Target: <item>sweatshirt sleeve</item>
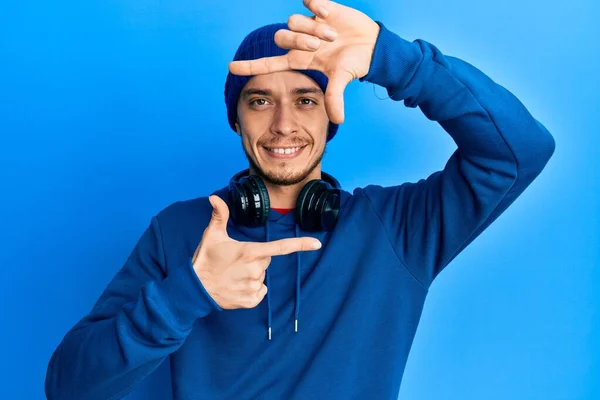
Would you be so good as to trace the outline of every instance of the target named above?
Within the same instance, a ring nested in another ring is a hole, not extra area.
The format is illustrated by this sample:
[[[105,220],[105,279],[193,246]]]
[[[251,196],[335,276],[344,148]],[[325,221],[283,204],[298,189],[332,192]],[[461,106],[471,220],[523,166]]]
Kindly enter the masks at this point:
[[[458,147],[442,169],[421,180],[388,187],[369,185],[355,192],[366,197],[384,228],[400,260],[422,285],[427,288],[438,274],[467,246],[510,206],[541,172],[554,152],[555,144],[553,137],[527,110],[515,96],[470,64],[455,57],[445,56],[434,46],[422,40],[406,41],[379,23],[381,28],[368,75],[360,79],[385,87],[391,100],[404,101],[405,106],[420,109],[427,118],[438,123],[452,138]]]
[[[123,266],[108,285],[88,315],[81,320],[68,332],[52,355],[48,366],[44,391],[49,400],[86,399],[116,399],[126,395],[141,381],[159,366],[167,357],[181,346],[196,320],[221,309],[207,293],[195,273],[191,262],[166,268],[158,217],[154,217]]]

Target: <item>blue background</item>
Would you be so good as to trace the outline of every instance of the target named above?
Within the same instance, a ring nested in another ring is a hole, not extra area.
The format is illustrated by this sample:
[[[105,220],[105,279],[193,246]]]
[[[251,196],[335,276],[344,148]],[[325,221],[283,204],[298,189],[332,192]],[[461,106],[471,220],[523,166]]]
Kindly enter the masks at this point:
[[[231,174],[246,166],[237,136],[227,127],[223,93],[227,64],[245,33],[263,24],[286,20],[291,13],[307,13],[300,1],[94,1],[3,2],[0,25],[0,249],[2,312],[1,399],[42,399],[47,361],[67,330],[88,311],[127,256],[154,213],[174,201],[201,196],[226,183]],[[546,169],[522,197],[447,268],[431,288],[400,392],[404,399],[600,399],[600,338],[599,319],[600,207],[599,70],[600,8],[594,0],[508,0],[501,2],[418,0],[347,1],[407,39],[425,38],[446,53],[467,60],[514,93],[553,134],[558,147]],[[354,81],[346,91],[346,122],[330,145],[323,169],[336,175],[348,190],[368,183],[393,184],[420,179],[443,167],[455,146],[446,132],[415,110],[389,100],[383,88]],[[162,367],[129,398],[168,399],[168,370]]]

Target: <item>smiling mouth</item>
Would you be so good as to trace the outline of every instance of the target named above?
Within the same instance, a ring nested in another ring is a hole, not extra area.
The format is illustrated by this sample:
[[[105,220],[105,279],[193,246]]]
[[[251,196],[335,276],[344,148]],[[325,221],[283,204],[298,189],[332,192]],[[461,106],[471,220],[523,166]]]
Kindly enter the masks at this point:
[[[270,155],[277,158],[291,158],[295,157],[300,154],[307,145],[302,146],[288,147],[270,147],[262,146],[267,152]]]

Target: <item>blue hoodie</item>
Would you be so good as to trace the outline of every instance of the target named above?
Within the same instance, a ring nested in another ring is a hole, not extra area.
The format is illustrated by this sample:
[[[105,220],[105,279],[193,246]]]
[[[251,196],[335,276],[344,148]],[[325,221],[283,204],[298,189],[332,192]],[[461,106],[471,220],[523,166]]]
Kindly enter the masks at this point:
[[[50,359],[45,389],[48,399],[120,399],[167,359],[171,363],[173,399],[397,399],[403,372],[430,285],[437,275],[512,203],[540,173],[555,150],[553,137],[513,95],[467,62],[444,55],[434,46],[422,40],[406,41],[381,25],[370,71],[363,79],[386,88],[390,97],[408,107],[419,107],[426,117],[439,123],[458,145],[443,170],[417,182],[387,187],[372,185],[341,192],[341,212],[333,232],[304,232],[295,222],[294,213],[283,214],[271,209],[266,226],[254,228],[237,227],[229,220],[228,235],[239,241],[265,241],[297,236],[315,236],[324,244],[320,250],[274,257],[268,271],[268,296],[253,309],[223,310],[209,296],[194,272],[190,261],[213,212],[207,197],[174,203],[154,216],[131,254],[90,312],[68,332]],[[213,192],[227,202],[227,185]]]

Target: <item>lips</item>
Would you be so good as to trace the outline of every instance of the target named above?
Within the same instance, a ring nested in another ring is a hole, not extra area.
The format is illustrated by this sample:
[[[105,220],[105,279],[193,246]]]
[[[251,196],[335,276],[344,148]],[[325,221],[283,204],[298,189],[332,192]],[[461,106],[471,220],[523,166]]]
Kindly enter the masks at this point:
[[[269,147],[263,146],[269,156],[277,158],[292,158],[296,157],[301,154],[304,149],[307,146],[305,145],[301,146],[285,146]]]

